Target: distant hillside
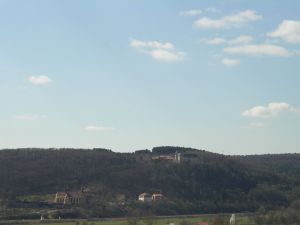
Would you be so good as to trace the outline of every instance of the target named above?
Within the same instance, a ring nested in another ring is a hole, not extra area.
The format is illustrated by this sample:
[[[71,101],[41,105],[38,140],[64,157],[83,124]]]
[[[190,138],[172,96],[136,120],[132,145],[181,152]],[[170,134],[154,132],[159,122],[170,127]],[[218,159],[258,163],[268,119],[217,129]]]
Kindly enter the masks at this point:
[[[104,149],[85,150],[81,149],[27,149],[5,150],[0,151],[0,199],[9,198],[9,202],[17,201],[18,196],[53,194],[58,191],[69,190],[78,190],[83,187],[89,191],[94,200],[97,199],[98,205],[93,207],[107,207],[118,200],[121,196],[129,206],[121,209],[113,215],[125,215],[129,209],[149,210],[156,214],[184,214],[218,212],[235,212],[256,211],[259,207],[276,208],[289,205],[293,200],[300,198],[300,154],[248,156],[226,156],[196,149],[176,147],[156,147],[151,150],[141,150],[134,153],[117,153]],[[145,192],[153,193],[160,191],[167,197],[165,201],[147,208],[136,201],[138,194]],[[180,163],[162,159],[154,160],[155,156],[167,155],[172,156],[177,152],[182,154]]]
[[[300,177],[300,154],[292,153],[294,154],[272,154],[260,155],[238,156],[234,157],[239,160],[243,163],[244,163],[267,170],[275,171],[276,172],[287,175],[292,176],[296,176]]]

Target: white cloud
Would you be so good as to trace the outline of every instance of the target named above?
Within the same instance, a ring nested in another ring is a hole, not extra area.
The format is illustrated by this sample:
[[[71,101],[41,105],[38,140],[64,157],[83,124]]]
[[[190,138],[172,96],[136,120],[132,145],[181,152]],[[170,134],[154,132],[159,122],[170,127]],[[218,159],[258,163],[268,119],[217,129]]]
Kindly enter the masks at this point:
[[[85,127],[85,130],[88,131],[111,131],[116,130],[112,127],[108,127],[98,126],[93,125],[89,125]]]
[[[180,15],[185,16],[196,16],[201,14],[203,12],[201,10],[197,9],[193,9],[185,11],[184,11],[180,13]]]
[[[290,108],[290,112],[294,113],[300,116],[300,108],[296,108],[292,107]]]
[[[253,37],[248,35],[242,35],[240,36],[239,36],[229,41],[229,44],[234,45],[249,44],[253,39]]]
[[[134,40],[130,40],[130,45],[134,48],[144,53],[149,55],[154,59],[158,61],[165,62],[176,62],[181,61],[185,58],[186,54],[183,52],[176,50],[173,44],[169,42],[164,43],[157,41],[143,41],[132,39]]]
[[[289,43],[296,44],[296,43],[300,43],[300,21],[288,20],[283,20],[279,25],[276,30],[267,34],[269,37],[280,38]]]
[[[240,27],[245,24],[249,22],[257,21],[262,19],[262,16],[257,14],[255,11],[251,10],[247,10],[235,14],[223,17],[219,19],[214,19],[206,17],[203,17],[199,19],[195,22],[196,27],[203,29],[203,28],[207,28],[220,29],[227,28]]]
[[[283,47],[275,45],[267,44],[259,44],[257,45],[246,45],[236,46],[224,48],[224,51],[228,53],[235,54],[239,54],[257,56],[261,55],[270,56],[277,56],[286,57],[291,55],[291,54],[288,50]]]
[[[226,40],[221,38],[215,38],[211,39],[205,40],[205,44],[206,43],[210,45],[218,45],[226,43]]]
[[[159,61],[174,62],[183,60],[184,56],[185,58],[185,53],[183,52],[170,51],[162,49],[155,49],[150,52],[150,55],[155,59]]]
[[[34,121],[47,118],[47,116],[45,115],[29,114],[25,114],[27,115],[17,115],[16,114],[15,119],[19,120]]]
[[[221,63],[226,66],[230,66],[230,67],[239,65],[240,64],[240,60],[237,59],[225,58],[223,59],[222,59]]]
[[[253,37],[248,35],[242,35],[230,40],[226,40],[222,38],[218,37],[210,39],[203,39],[203,40],[206,44],[213,45],[219,45],[223,44],[236,45],[249,44],[253,39]]]
[[[174,45],[173,44],[168,42],[164,43],[162,43],[158,41],[146,41],[148,42],[133,39],[130,41],[130,45],[135,48],[147,48],[162,49],[166,49],[170,50],[174,49]]]
[[[299,115],[300,115],[300,109],[296,108],[292,106],[287,103],[283,102],[273,102],[275,103],[270,103],[266,106],[256,106],[243,112],[242,111],[242,116],[248,117],[259,118],[268,118],[277,116],[281,113],[286,111],[289,112],[295,113]]]
[[[38,85],[42,85],[47,84],[51,82],[52,82],[50,78],[48,76],[44,75],[41,75],[37,76],[29,76],[28,81],[33,84]]]

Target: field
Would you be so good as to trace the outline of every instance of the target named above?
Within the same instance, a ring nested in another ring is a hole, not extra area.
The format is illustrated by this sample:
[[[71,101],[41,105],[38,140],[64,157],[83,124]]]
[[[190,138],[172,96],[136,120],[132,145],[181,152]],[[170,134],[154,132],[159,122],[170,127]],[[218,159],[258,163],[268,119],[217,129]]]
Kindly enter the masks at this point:
[[[129,224],[136,225],[170,225],[168,224],[179,225],[183,221],[187,221],[183,224],[192,224],[198,222],[208,222],[213,220],[217,215],[204,215],[202,216],[175,217],[153,218],[147,220],[145,219],[139,219],[136,221],[132,221],[132,219],[128,219],[124,218],[120,219],[110,219],[90,221],[84,220],[47,220],[42,222],[35,220],[37,221],[0,221],[0,224],[11,225],[21,224],[26,225],[84,225],[125,225]],[[246,224],[252,224],[252,221],[250,217],[245,215],[237,215],[236,220],[237,218],[237,224],[241,225]],[[226,221],[229,220],[230,215],[225,215],[223,216]]]

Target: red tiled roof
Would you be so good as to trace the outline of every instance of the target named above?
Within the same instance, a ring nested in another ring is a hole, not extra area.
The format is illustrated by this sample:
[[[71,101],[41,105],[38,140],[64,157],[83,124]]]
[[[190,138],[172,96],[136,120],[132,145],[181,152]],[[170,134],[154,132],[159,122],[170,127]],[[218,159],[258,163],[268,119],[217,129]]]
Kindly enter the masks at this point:
[[[153,196],[160,197],[163,197],[163,194],[159,193],[153,193],[152,197]]]

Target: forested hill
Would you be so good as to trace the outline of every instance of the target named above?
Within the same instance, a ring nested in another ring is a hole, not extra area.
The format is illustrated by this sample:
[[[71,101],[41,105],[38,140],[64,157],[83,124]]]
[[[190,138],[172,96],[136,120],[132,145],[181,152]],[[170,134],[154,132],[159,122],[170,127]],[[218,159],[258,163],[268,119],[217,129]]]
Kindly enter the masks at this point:
[[[205,151],[187,148],[173,147],[157,147],[150,150],[143,150],[132,153],[116,153],[110,150],[102,149],[30,149],[0,150],[0,197],[15,199],[19,196],[30,195],[42,195],[53,194],[58,191],[71,190],[78,190],[83,187],[103,202],[116,202],[120,196],[127,202],[134,202],[139,194],[145,192],[151,193],[161,191],[167,198],[164,209],[169,211],[163,213],[197,213],[227,211],[253,211],[262,206],[266,208],[276,208],[289,205],[293,200],[300,198],[300,154],[249,156],[226,156]],[[157,157],[164,155],[172,156],[177,152],[182,154],[180,163]]]
[[[300,154],[292,153],[294,154],[276,154],[256,155],[240,156],[236,156],[236,160],[237,159],[241,160],[241,162],[266,170],[270,170],[279,173],[292,176],[300,176]]]

